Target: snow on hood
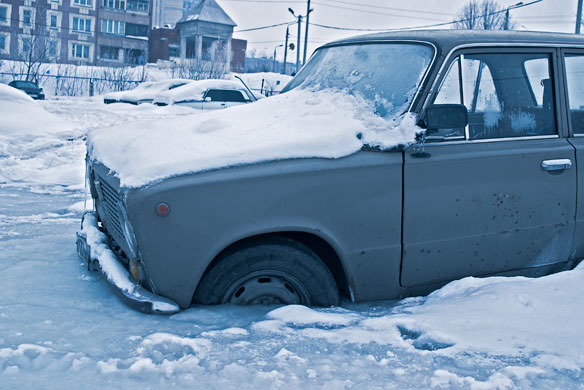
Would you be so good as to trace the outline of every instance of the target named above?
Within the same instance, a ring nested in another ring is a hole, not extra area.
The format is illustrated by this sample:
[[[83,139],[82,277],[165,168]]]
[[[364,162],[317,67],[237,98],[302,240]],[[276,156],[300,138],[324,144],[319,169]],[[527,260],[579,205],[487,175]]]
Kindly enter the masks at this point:
[[[248,96],[248,94],[241,82],[235,81],[216,79],[208,79],[204,80],[192,81],[185,85],[169,90],[158,93],[155,97],[153,103],[159,102],[169,104],[184,101],[202,101],[206,91],[210,89],[217,89],[238,90],[243,92],[244,96]]]
[[[92,131],[88,137],[88,150],[92,158],[103,163],[119,177],[122,187],[140,187],[168,177],[237,165],[296,158],[338,158],[350,155],[360,150],[364,144],[380,146],[384,149],[414,142],[416,134],[422,130],[415,125],[415,116],[408,114],[396,119],[388,119],[375,115],[371,104],[363,98],[338,90],[311,91],[307,90],[294,90],[287,93],[245,105],[157,121],[138,121],[126,125]]]

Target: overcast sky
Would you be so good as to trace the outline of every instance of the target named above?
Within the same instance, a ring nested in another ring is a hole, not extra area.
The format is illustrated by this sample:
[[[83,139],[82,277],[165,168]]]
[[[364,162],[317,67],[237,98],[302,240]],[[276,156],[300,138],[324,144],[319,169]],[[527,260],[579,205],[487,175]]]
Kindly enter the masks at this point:
[[[387,29],[420,26],[452,21],[461,7],[465,4],[468,0],[409,0],[405,1],[389,0],[311,0],[311,6],[314,10],[310,16],[310,22],[329,26],[351,28]],[[248,49],[264,50],[272,55],[275,46],[284,42],[286,26],[281,26],[269,29],[246,32],[236,32],[240,30],[293,21],[294,17],[288,11],[289,6],[298,14],[306,15],[307,0],[216,0],[238,25],[233,37],[248,40]],[[524,30],[554,31],[574,33],[577,7],[577,0],[543,0],[542,2],[511,11],[512,19]],[[332,30],[311,25],[309,29],[309,45],[308,56],[317,47],[332,40],[365,33],[366,32]],[[499,4],[506,7],[518,4],[518,0],[499,0]],[[297,29],[295,25],[290,27],[291,39],[296,43]],[[283,46],[277,50],[277,59],[283,60]],[[289,53],[289,61],[295,61],[296,52]],[[302,45],[304,41],[304,23],[302,33]],[[524,0],[528,4],[531,0]]]

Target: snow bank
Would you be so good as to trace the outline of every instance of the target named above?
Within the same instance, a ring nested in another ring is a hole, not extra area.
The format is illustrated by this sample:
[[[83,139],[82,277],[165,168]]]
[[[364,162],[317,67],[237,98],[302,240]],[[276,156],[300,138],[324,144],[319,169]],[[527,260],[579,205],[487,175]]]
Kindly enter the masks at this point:
[[[12,136],[37,135],[43,135],[59,133],[64,133],[72,130],[72,125],[58,117],[46,111],[41,107],[31,98],[23,92],[4,84],[0,84],[0,137]]]
[[[584,366],[584,346],[581,341],[584,336],[584,310],[573,310],[584,306],[584,296],[580,293],[584,275],[584,263],[576,269],[535,279],[522,277],[465,278],[451,283],[427,296],[404,299],[390,314],[364,317],[343,309],[327,312],[294,305],[278,309],[267,314],[265,320],[256,323],[251,327],[258,331],[295,335],[342,344],[351,343],[365,345],[372,343],[397,346],[412,352],[453,357],[461,354],[511,357],[530,360],[530,371],[520,367],[506,369],[504,381],[510,377],[522,378],[531,373],[538,373],[546,370],[581,370]],[[473,384],[472,388],[480,388],[479,384],[446,372],[436,371],[432,381],[439,387],[462,383]]]
[[[238,165],[293,158],[339,158],[358,152],[364,144],[377,145],[386,148],[414,142],[416,133],[420,131],[412,114],[393,120],[385,119],[375,114],[369,102],[362,98],[337,90],[312,91],[306,90],[294,90],[288,93],[246,105],[238,106],[227,109],[156,121],[141,121],[91,132],[88,138],[88,150],[93,159],[99,160],[117,174],[124,187],[139,187],[172,176]]]

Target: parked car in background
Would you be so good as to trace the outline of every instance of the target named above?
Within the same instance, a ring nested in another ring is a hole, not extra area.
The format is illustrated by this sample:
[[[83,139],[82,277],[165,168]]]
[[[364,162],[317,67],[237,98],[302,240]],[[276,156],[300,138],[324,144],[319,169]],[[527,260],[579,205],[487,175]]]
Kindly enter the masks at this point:
[[[31,81],[17,80],[13,80],[8,85],[14,88],[21,90],[30,96],[34,99],[41,100],[45,100],[45,95],[42,88],[35,83]]]
[[[162,92],[171,90],[192,82],[192,80],[184,79],[171,79],[155,82],[144,82],[142,83],[132,90],[115,92],[109,93],[104,95],[104,104],[115,103],[127,103],[136,105],[146,103],[151,103],[156,95]]]
[[[175,89],[163,92],[155,96],[153,103],[160,106],[164,106],[172,104],[191,107],[204,110],[221,109],[236,105],[244,104],[253,102],[257,100],[254,94],[245,87],[241,82],[237,81],[213,79],[195,81]]]
[[[272,122],[271,130],[302,135],[306,128],[327,128],[330,138],[341,125],[334,119],[358,105],[368,120],[346,134],[356,148],[336,158],[313,158],[314,154],[295,156],[293,147],[278,148],[280,155],[246,164],[237,164],[236,156],[252,152],[256,144],[242,141],[228,157],[235,162],[216,169],[172,174],[145,185],[121,186],[119,173],[131,161],[138,166],[168,144],[165,137],[155,137],[148,144],[141,138],[134,154],[116,163],[114,157],[126,146],[113,136],[89,152],[87,172],[96,212],[85,216],[84,229],[78,236],[78,253],[99,269],[100,255],[106,242],[134,279],[126,284],[136,286],[125,298],[145,311],[169,312],[197,303],[336,305],[341,295],[353,301],[380,300],[427,293],[453,280],[468,276],[505,275],[536,276],[571,268],[584,257],[584,180],[584,37],[576,35],[551,33],[441,30],[382,33],[346,39],[321,46],[280,95],[249,106],[249,117],[244,109],[236,111],[251,134],[259,132],[253,117],[279,112],[279,121]],[[385,134],[399,118],[411,118],[401,130],[412,133],[407,145],[369,143],[367,134]],[[176,96],[166,102],[188,102],[201,106],[210,92],[218,89],[210,86],[196,89],[197,97]],[[338,107],[333,99],[325,102],[332,112],[317,104],[333,90],[355,98]],[[313,105],[296,118],[296,111],[281,113],[268,104],[280,98],[291,109]],[[207,120],[196,125],[207,130],[194,140],[203,142],[212,136],[212,122],[221,120],[210,113]],[[334,149],[334,143],[320,139],[309,147]],[[147,172],[150,176],[169,164],[166,160],[153,165]],[[190,146],[176,142],[178,152],[190,151]],[[235,126],[226,114],[220,127]],[[160,306],[158,298],[175,305]],[[109,155],[109,165],[97,159]],[[272,110],[254,110],[260,105]],[[187,128],[196,134],[197,126]]]

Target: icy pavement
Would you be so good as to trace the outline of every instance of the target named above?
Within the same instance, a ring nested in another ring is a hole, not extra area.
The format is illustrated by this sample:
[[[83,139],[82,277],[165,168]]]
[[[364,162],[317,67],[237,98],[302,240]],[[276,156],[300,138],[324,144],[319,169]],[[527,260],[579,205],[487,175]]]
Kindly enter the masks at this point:
[[[262,388],[291,389],[584,389],[584,267],[538,279],[514,278],[462,279],[427,297],[365,304],[344,303],[341,307],[315,310],[300,306],[276,307],[195,307],[170,317],[141,314],[124,306],[97,275],[88,271],[75,252],[75,238],[83,202],[81,185],[50,184],[23,176],[17,181],[4,180],[0,190],[0,389],[27,389],[134,388],[154,389],[177,388],[255,389]],[[78,126],[81,135],[84,129],[102,123],[114,124],[147,116],[180,115],[145,107],[108,107],[92,101],[73,100],[46,102],[45,107]],[[83,163],[83,150],[76,154],[78,140],[65,140],[51,152],[42,155],[22,146],[41,162],[56,156],[63,169]],[[11,164],[27,164],[20,156],[0,156],[0,170]],[[72,153],[66,158],[57,156],[64,149]],[[60,178],[49,171],[45,180]]]

